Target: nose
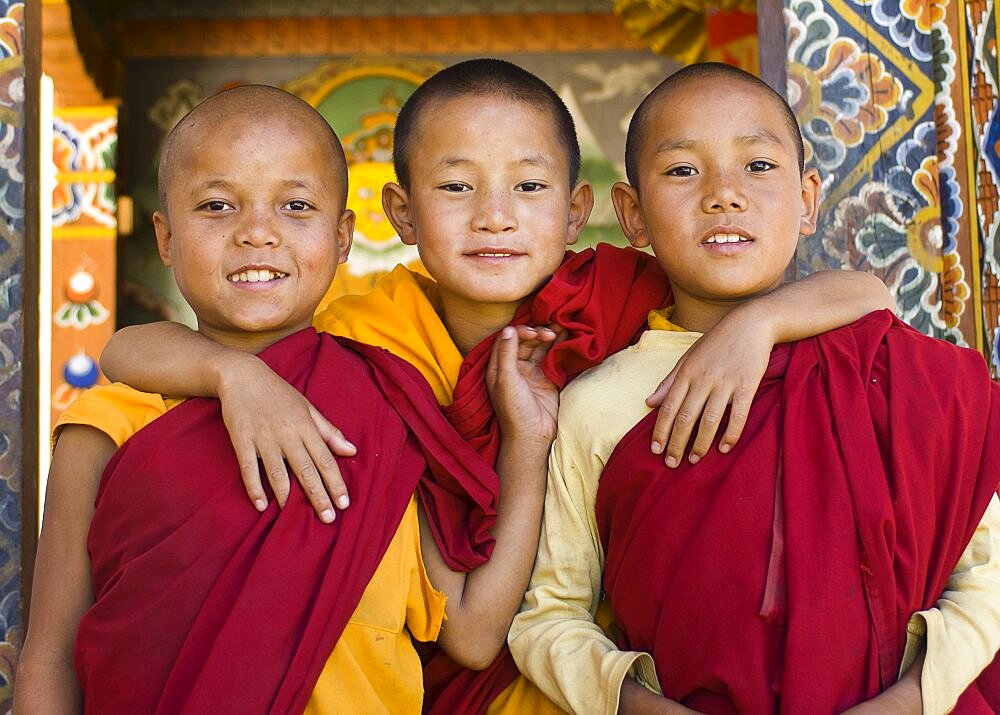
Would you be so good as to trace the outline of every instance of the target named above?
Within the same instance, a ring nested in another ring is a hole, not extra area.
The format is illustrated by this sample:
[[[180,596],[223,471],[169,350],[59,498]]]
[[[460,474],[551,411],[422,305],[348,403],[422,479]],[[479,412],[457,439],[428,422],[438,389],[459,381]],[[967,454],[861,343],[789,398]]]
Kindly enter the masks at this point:
[[[278,246],[281,242],[280,233],[277,229],[273,213],[266,208],[260,207],[246,211],[244,219],[240,224],[238,229],[234,234],[234,239],[241,245],[258,248],[268,246]]]
[[[702,210],[707,213],[716,213],[741,212],[746,210],[748,202],[741,181],[741,177],[730,171],[717,171],[709,173],[706,183],[706,188],[702,201]]]
[[[486,190],[479,193],[473,220],[473,230],[493,233],[499,233],[513,231],[517,228],[517,221],[511,200],[506,191],[500,190]]]

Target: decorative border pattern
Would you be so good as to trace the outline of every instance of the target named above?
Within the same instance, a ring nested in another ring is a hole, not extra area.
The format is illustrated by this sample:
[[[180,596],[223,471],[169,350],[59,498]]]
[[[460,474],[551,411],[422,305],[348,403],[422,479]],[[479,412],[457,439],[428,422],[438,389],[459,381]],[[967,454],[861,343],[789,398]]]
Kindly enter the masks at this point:
[[[20,596],[21,458],[21,402],[22,306],[21,279],[24,268],[24,81],[24,3],[0,0],[0,277],[0,422],[0,710],[7,712],[12,706],[14,670],[22,638]]]
[[[802,125],[808,164],[819,169],[823,177],[821,216],[818,233],[801,241],[795,267],[800,274],[823,268],[853,268],[872,272],[882,277],[896,297],[901,318],[923,332],[962,345],[979,345],[968,275],[974,271],[968,223],[969,190],[965,159],[967,144],[965,104],[954,100],[963,91],[955,37],[961,40],[961,12],[957,0],[786,0],[784,14],[787,31],[788,97]]]

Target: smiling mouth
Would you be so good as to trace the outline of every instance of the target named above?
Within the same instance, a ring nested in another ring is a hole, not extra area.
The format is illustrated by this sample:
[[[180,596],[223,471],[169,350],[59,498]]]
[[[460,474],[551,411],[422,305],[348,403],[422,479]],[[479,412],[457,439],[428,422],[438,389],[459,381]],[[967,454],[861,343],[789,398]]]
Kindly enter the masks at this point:
[[[747,243],[752,242],[752,239],[735,233],[717,233],[707,238],[704,242],[706,244],[726,244]]]
[[[497,248],[490,248],[471,252],[465,255],[476,258],[497,259],[519,257],[525,255],[525,253],[507,249]]]
[[[254,283],[267,282],[284,278],[289,275],[283,272],[266,269],[247,269],[232,273],[227,278],[230,282],[237,283]]]

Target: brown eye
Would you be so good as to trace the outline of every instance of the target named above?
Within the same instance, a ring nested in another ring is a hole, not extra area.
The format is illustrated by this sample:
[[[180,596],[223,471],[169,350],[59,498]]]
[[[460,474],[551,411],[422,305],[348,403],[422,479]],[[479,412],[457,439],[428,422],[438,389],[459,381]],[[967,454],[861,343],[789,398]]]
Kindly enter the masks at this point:
[[[775,165],[768,161],[764,160],[754,160],[747,165],[748,170],[754,173],[762,173],[775,168]]]

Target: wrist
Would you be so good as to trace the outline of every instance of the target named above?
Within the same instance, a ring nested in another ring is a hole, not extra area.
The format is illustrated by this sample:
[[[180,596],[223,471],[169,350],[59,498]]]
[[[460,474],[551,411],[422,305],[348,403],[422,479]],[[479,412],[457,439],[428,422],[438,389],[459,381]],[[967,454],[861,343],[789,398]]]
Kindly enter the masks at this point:
[[[218,351],[208,362],[208,391],[213,397],[222,398],[234,389],[243,389],[256,370],[263,366],[263,362],[253,354],[224,349]]]
[[[774,298],[772,292],[736,306],[724,319],[737,330],[748,325],[754,326],[754,333],[767,340],[774,345],[787,339],[783,332],[783,325],[781,321],[783,315],[781,301]]]

